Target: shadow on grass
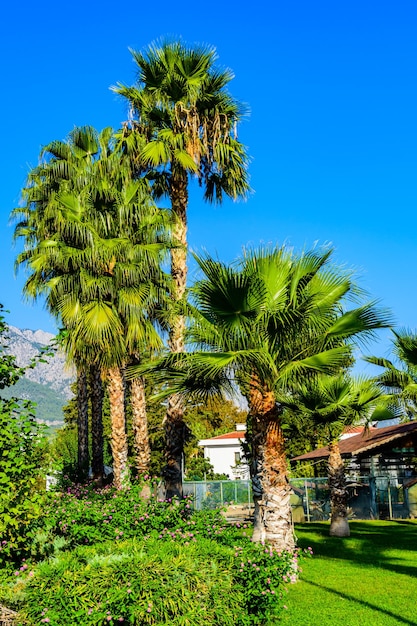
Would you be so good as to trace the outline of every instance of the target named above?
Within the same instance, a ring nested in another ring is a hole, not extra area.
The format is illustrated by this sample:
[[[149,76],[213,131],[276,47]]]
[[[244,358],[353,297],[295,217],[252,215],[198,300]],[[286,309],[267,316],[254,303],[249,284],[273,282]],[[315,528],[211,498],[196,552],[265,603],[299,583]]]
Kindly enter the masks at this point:
[[[303,583],[334,594],[338,597],[355,603],[372,610],[376,611],[394,619],[395,619],[398,624],[405,624],[409,626],[417,626],[417,622],[409,620],[391,612],[391,611],[383,609],[378,606],[366,601],[358,599],[350,595],[333,589],[324,585],[320,584],[307,580],[303,580]]]
[[[351,536],[347,538],[329,537],[329,523],[322,522],[300,525],[296,526],[296,535],[299,528],[301,534],[299,542],[300,547],[311,546],[315,555],[330,558],[345,559],[360,565],[370,565],[417,578],[417,560],[415,565],[401,564],[400,561],[411,561],[410,553],[407,558],[407,552],[411,553],[417,551],[417,524],[413,522],[393,522],[369,521],[363,522],[355,521],[350,523]],[[401,557],[401,551],[406,553]],[[398,555],[394,554],[398,550]]]

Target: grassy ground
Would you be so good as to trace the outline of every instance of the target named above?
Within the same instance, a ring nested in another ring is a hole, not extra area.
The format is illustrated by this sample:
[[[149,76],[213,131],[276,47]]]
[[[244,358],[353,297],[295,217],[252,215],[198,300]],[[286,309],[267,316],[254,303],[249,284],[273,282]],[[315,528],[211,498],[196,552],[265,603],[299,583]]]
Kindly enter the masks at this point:
[[[282,624],[294,626],[388,626],[400,625],[417,626],[417,523],[408,521],[389,522],[385,521],[361,522],[351,522],[351,537],[344,539],[328,537],[329,523],[315,523],[297,526],[296,531],[300,547],[312,546],[314,557],[303,562],[300,582],[289,587]]]

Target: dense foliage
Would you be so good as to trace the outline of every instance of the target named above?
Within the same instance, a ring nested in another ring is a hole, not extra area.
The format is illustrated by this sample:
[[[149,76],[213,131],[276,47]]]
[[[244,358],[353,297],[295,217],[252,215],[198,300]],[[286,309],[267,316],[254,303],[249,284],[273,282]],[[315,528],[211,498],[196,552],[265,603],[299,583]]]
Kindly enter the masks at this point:
[[[224,400],[214,397],[205,402],[188,403],[185,409],[184,419],[188,429],[188,441],[184,451],[186,479],[190,480],[216,479],[226,479],[225,475],[219,476],[214,473],[212,465],[203,456],[203,450],[198,445],[199,440],[213,437],[234,430],[236,423],[245,423],[247,413],[230,400]],[[57,431],[53,444],[56,467],[64,470],[72,479],[77,473],[77,402],[75,396],[64,406],[64,427]],[[151,455],[149,473],[155,476],[160,476],[164,461],[165,435],[163,424],[166,407],[163,401],[157,398],[154,387],[148,382],[145,387],[146,397],[148,431]],[[110,445],[111,429],[108,395],[105,390],[103,404],[104,463],[110,467],[112,463]],[[132,414],[127,390],[126,420],[128,433],[129,459],[133,465],[134,445],[132,434]],[[91,406],[89,412],[89,422],[91,426]],[[71,388],[76,394],[76,385]]]
[[[4,561],[19,555],[28,541],[28,532],[32,522],[39,514],[39,494],[35,489],[40,473],[44,456],[44,444],[41,434],[41,428],[35,420],[32,403],[27,400],[20,400],[16,397],[4,398],[4,390],[14,385],[24,371],[16,365],[15,357],[5,354],[7,346],[7,325],[2,314],[3,308],[0,304],[0,483],[0,564]]]
[[[34,538],[25,558],[3,586],[1,601],[19,610],[20,620],[16,623],[28,626],[43,623],[59,626],[81,623],[86,626],[102,624],[191,624],[195,626],[206,624],[248,626],[272,623],[280,613],[285,585],[297,576],[297,554],[277,552],[268,547],[250,542],[250,530],[244,525],[227,523],[220,510],[193,512],[190,500],[168,502],[159,500],[153,495],[147,499],[142,498],[144,484],[138,481],[128,490],[119,491],[109,488],[97,491],[79,486],[70,489],[65,493],[48,494],[43,505],[43,513],[33,525]],[[148,487],[152,492],[156,486],[149,483]]]
[[[0,535],[1,539],[0,550],[0,562],[10,557],[16,557],[23,552],[31,535],[30,531],[31,523],[40,513],[40,494],[36,489],[37,481],[41,471],[41,466],[44,455],[44,447],[40,433],[40,428],[34,419],[30,402],[15,399],[7,400],[0,398]]]
[[[222,562],[230,559],[230,550],[219,547],[214,554],[211,542],[200,542],[198,546],[186,546],[153,540],[145,546],[143,541],[128,540],[115,547],[108,543],[98,549],[84,548],[62,555],[56,560],[41,564],[32,578],[27,578],[23,593],[26,603],[22,624],[37,624],[46,622],[54,626],[113,624],[170,624],[178,626],[187,622],[196,626],[213,623],[226,626],[235,624],[242,600],[241,592],[232,593],[233,581]]]

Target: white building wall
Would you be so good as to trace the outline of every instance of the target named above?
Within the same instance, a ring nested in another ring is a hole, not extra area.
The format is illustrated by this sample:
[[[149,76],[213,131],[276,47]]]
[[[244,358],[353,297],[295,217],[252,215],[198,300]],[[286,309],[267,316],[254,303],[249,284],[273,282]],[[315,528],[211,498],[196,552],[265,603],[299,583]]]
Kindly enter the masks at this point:
[[[236,464],[236,459],[235,454],[239,454],[241,457],[241,447],[239,443],[235,444],[228,443],[228,446],[220,445],[216,446],[212,445],[204,447],[204,455],[210,462],[213,466],[215,473],[223,474],[222,473],[229,475],[230,480],[234,478],[232,469]]]

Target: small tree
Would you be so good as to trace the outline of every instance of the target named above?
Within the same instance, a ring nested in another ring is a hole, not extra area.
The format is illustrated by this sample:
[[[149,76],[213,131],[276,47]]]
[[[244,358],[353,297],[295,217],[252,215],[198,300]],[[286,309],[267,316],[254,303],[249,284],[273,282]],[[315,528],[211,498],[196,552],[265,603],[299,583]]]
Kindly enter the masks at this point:
[[[311,430],[315,428],[319,431],[323,442],[327,443],[329,451],[328,465],[327,469],[331,503],[331,513],[330,536],[346,537],[350,535],[348,516],[348,495],[344,462],[342,458],[339,443],[345,427],[362,423],[366,428],[375,420],[389,419],[396,416],[395,409],[389,405],[389,399],[373,380],[362,378],[354,378],[345,372],[332,376],[320,375],[302,383],[289,400],[282,399],[281,404],[292,413],[301,430]]]
[[[0,396],[0,563],[7,558],[19,556],[23,549],[28,528],[31,522],[40,513],[39,502],[39,494],[36,488],[41,471],[45,448],[42,433],[42,427],[35,421],[33,404],[29,401],[20,400],[16,398],[5,399]],[[24,371],[16,365],[15,357],[4,354],[7,347],[7,325],[2,314],[4,306],[0,305],[0,390],[15,384]]]

